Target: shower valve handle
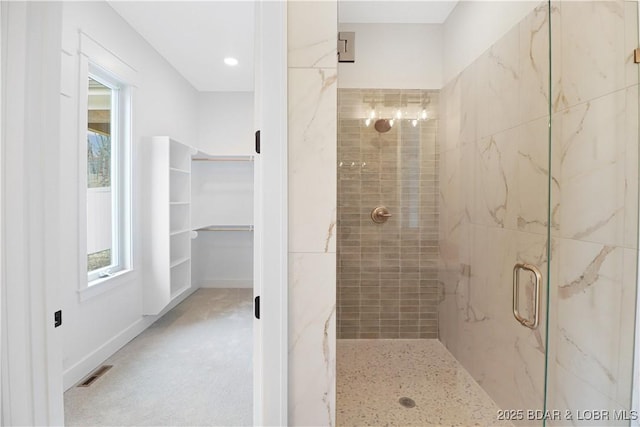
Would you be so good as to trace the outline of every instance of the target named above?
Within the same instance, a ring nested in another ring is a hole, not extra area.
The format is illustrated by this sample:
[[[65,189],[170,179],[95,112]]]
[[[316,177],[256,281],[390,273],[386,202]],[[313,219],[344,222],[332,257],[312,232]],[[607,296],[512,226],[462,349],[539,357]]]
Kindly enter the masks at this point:
[[[371,213],[371,219],[376,223],[383,223],[387,221],[392,215],[387,208],[383,206],[379,206],[379,207],[374,208]]]

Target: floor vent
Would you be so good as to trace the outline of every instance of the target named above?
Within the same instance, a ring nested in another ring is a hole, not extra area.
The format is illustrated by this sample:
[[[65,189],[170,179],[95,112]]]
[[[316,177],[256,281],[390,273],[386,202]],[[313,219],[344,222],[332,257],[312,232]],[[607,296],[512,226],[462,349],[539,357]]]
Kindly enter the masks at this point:
[[[80,383],[77,387],[88,387],[91,385],[98,379],[102,376],[109,370],[114,366],[112,365],[103,365],[97,369],[93,372]]]

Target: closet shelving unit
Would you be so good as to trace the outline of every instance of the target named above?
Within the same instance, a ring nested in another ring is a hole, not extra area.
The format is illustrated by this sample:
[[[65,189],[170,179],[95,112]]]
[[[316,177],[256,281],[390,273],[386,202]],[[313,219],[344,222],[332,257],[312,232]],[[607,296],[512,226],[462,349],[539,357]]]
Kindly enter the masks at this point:
[[[253,155],[215,155],[198,151],[192,158],[194,169],[203,166],[192,178],[195,182],[192,192],[195,206],[192,212],[192,229],[196,231],[253,231],[253,177]],[[198,175],[206,178],[198,180]]]
[[[215,155],[198,151],[192,158],[192,212],[191,223],[196,239],[192,244],[198,255],[194,258],[193,279],[200,287],[224,287],[247,286],[248,278],[239,278],[239,271],[252,271],[252,256],[247,254],[247,238],[252,241],[253,215],[254,155]]]
[[[192,232],[191,221],[191,157],[195,150],[186,145],[167,137],[158,136],[144,142],[142,150],[145,161],[144,176],[144,236],[143,241],[144,253],[148,254],[145,264],[146,275],[143,296],[143,305],[144,313],[154,315],[160,313],[164,308],[191,288],[191,246],[190,241]]]
[[[141,146],[144,160],[143,175],[143,240],[145,280],[143,295],[143,314],[157,315],[169,305],[193,290],[193,270],[197,263],[192,255],[192,241],[201,233],[211,236],[217,234],[209,232],[253,231],[253,155],[212,155],[200,152],[189,146],[165,136],[152,137]],[[228,250],[212,258],[211,253],[202,252],[199,263],[205,270],[204,276],[211,276],[215,263],[224,266],[224,257],[234,255]],[[211,241],[206,237],[201,248],[212,252]]]

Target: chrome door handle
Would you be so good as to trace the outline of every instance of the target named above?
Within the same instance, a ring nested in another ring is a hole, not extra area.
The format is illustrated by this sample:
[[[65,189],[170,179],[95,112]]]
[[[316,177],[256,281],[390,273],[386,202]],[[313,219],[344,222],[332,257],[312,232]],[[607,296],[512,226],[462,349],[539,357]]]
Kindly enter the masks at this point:
[[[517,321],[524,326],[531,329],[537,329],[539,322],[540,298],[540,286],[542,279],[542,274],[536,266],[525,263],[516,263],[513,269],[513,305],[512,303],[513,314]],[[528,319],[521,316],[519,309],[519,287],[520,283],[519,278],[519,274],[520,270],[530,271],[534,276],[534,298],[533,319]]]

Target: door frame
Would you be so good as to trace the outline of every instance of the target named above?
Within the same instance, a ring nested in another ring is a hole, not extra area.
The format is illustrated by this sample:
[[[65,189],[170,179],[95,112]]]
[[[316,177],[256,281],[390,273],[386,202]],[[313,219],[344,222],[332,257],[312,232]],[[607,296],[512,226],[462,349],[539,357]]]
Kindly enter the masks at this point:
[[[260,296],[260,320],[254,320],[254,425],[287,425],[288,407],[288,199],[287,79],[287,2],[272,1],[264,2],[256,1],[256,24],[255,99],[256,129],[260,130],[261,153],[256,155],[255,204],[256,208],[255,223],[254,294]]]
[[[60,333],[54,329],[53,314],[59,305],[57,287],[59,283],[59,214],[60,96],[62,13],[62,3],[2,2],[2,155],[1,176],[2,238],[2,308],[2,421],[4,425],[59,425],[63,423],[62,365]]]
[[[59,191],[60,122],[60,92],[62,17],[62,2],[0,2],[2,68],[0,72],[2,101],[0,113],[2,148],[0,155],[0,243],[1,264],[0,325],[2,329],[0,382],[2,425],[62,425],[64,421],[61,335],[53,326],[53,312],[60,307],[57,289],[59,283],[58,256]],[[261,319],[255,323],[254,399],[254,425],[287,425],[288,320],[287,311],[288,268],[287,167],[287,19],[285,2],[256,2],[258,68],[256,74],[257,119],[264,147],[258,162],[258,202],[255,234],[259,236],[254,277],[261,299]]]

